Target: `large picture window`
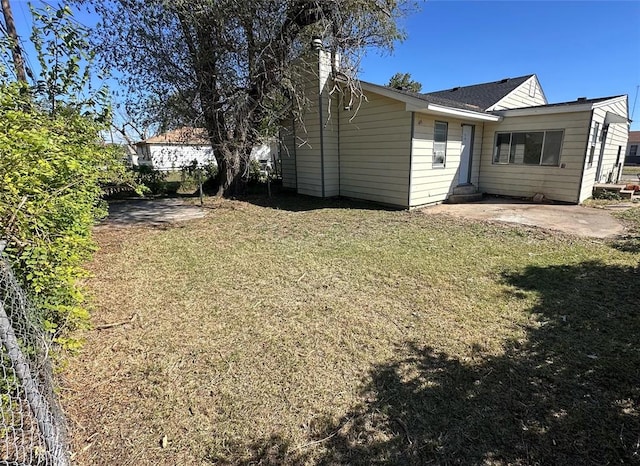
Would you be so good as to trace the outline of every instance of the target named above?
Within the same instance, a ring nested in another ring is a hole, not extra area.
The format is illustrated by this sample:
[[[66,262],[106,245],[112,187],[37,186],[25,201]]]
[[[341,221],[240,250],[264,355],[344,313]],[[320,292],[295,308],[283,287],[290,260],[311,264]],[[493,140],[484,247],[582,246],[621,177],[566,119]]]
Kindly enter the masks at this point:
[[[446,151],[448,127],[448,124],[445,122],[436,121],[434,127],[434,136],[433,159],[432,163],[433,167],[444,167],[446,160]]]
[[[563,134],[563,130],[551,130],[547,131],[497,133],[493,161],[494,164],[511,164],[534,165],[555,166],[559,165]]]

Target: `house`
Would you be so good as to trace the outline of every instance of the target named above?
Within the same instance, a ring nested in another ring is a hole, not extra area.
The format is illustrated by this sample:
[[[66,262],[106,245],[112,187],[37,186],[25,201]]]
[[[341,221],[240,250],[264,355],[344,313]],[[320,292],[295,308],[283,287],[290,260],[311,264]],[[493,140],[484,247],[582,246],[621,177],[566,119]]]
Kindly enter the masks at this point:
[[[211,144],[204,129],[185,127],[170,131],[141,141],[135,144],[136,152],[135,156],[130,156],[131,164],[136,165],[147,165],[156,170],[166,171],[179,170],[194,163],[200,166],[217,164]],[[262,169],[265,169],[267,165],[273,165],[278,151],[276,141],[270,141],[256,145],[252,150],[251,159],[259,162]]]
[[[135,144],[137,155],[137,164],[149,166],[156,170],[166,171],[179,170],[196,162],[200,166],[215,163],[213,150],[204,129],[185,127],[166,132],[156,136],[140,141]]]
[[[280,138],[283,185],[302,194],[321,197],[342,196],[373,201],[402,208],[411,208],[445,201],[456,202],[477,197],[478,193],[523,197],[532,197],[539,193],[548,199],[578,204],[590,197],[595,183],[618,180],[621,169],[621,152],[628,138],[627,96],[623,95],[593,99],[580,98],[575,101],[549,104],[536,76],[531,75],[422,94],[399,90],[361,81],[362,101],[343,85],[330,54],[320,49],[309,76],[306,91],[310,104],[303,115],[304,125],[294,121],[286,122]]]
[[[634,165],[640,165],[640,131],[630,131],[629,136],[627,148],[625,154],[625,164]]]

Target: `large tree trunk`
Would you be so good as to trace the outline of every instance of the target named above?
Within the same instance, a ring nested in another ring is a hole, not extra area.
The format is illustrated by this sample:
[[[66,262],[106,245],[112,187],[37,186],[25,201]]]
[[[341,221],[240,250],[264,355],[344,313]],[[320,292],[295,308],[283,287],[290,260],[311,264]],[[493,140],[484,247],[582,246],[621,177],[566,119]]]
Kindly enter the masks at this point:
[[[218,163],[218,170],[216,178],[218,188],[217,189],[216,196],[221,197],[232,197],[243,194],[244,188],[243,186],[242,173],[237,163],[231,163],[226,158],[222,158]],[[236,158],[233,154],[231,158]]]
[[[249,158],[248,156],[251,152],[251,147],[247,148],[236,147],[215,151],[218,168],[216,178],[217,190],[215,195],[219,197],[224,197],[229,198],[246,194],[246,176],[249,163]]]

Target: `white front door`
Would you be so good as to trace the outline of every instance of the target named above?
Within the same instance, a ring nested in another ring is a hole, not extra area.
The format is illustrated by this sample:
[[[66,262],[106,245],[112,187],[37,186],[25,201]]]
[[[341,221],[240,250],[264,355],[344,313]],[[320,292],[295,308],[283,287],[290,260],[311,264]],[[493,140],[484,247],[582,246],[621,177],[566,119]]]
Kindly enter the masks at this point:
[[[462,140],[458,184],[462,185],[470,183],[471,167],[472,150],[474,127],[473,125],[462,125]]]

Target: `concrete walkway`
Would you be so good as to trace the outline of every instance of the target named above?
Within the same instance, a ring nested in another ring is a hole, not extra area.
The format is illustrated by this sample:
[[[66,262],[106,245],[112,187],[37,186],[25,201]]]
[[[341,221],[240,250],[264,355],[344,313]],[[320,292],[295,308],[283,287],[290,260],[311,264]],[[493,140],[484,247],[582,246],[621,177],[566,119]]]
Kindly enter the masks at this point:
[[[150,199],[136,200],[116,201],[109,204],[109,216],[99,224],[99,227],[137,225],[160,225],[172,223],[204,217],[206,212],[198,206],[187,204],[180,198],[168,198],[164,199]]]
[[[446,213],[454,216],[532,226],[559,231],[564,233],[587,237],[601,238],[614,237],[623,233],[624,229],[621,223],[606,210],[573,205],[559,205],[535,204],[509,199],[493,198],[479,202],[464,204],[442,204],[425,208],[424,212],[428,214]]]

